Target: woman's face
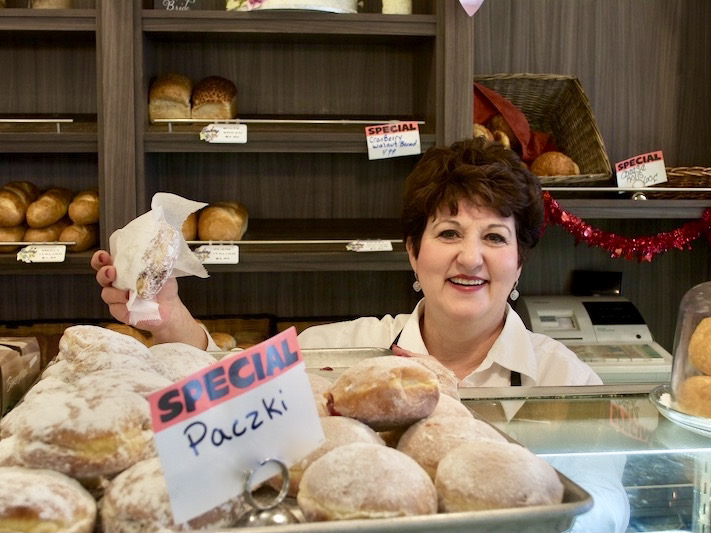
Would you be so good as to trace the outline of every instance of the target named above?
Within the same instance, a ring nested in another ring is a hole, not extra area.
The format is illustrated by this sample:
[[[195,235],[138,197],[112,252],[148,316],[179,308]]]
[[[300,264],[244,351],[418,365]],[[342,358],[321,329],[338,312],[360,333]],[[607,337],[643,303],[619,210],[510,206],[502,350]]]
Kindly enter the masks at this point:
[[[496,325],[502,320],[508,297],[520,273],[514,217],[502,217],[494,209],[473,206],[469,201],[459,200],[457,216],[450,214],[448,209],[438,210],[434,218],[429,220],[422,236],[419,256],[414,258],[411,243],[407,246],[410,263],[418,278],[427,301],[426,312],[442,319],[457,321],[467,320],[478,321],[487,320]]]

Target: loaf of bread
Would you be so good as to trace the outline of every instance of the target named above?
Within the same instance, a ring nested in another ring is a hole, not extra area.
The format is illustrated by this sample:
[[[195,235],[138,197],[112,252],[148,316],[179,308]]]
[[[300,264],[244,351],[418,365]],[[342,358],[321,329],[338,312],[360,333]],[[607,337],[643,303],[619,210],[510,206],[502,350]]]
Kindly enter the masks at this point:
[[[45,227],[56,222],[67,215],[69,205],[74,195],[72,191],[68,189],[60,187],[55,187],[47,190],[40,194],[38,198],[28,206],[26,214],[27,223],[30,227],[37,228]]]
[[[519,140],[511,127],[506,120],[501,114],[496,114],[488,121],[488,128],[492,133],[495,139],[497,139],[496,131],[499,131],[503,133],[505,138],[508,139],[509,147],[517,152],[521,146]]]
[[[198,236],[200,240],[207,241],[236,241],[241,239],[246,231],[248,224],[248,213],[246,208],[239,202],[219,202],[211,204],[200,211],[198,222]]]
[[[234,119],[237,113],[237,89],[233,82],[225,78],[218,76],[210,76],[198,82],[193,89],[192,94],[192,118],[199,119]]]
[[[0,190],[0,226],[6,227],[11,226],[17,226],[24,223],[27,209],[30,204],[36,200],[39,194],[38,188],[30,182],[24,181],[15,181],[4,184]]]
[[[31,0],[31,8],[40,9],[72,9],[72,0]]]
[[[183,75],[175,73],[166,73],[158,77],[151,85],[149,92],[149,119],[152,124],[157,119],[189,119],[191,116],[191,103],[192,83],[190,79]]]
[[[98,244],[99,236],[98,224],[71,224],[63,229],[59,236],[58,240],[64,242],[73,242],[76,244],[67,246],[67,251],[72,252],[80,252],[88,250]]]
[[[430,370],[408,358],[393,356],[365,358],[344,370],[326,394],[330,414],[350,417],[361,421],[377,431],[382,431],[410,425],[430,415],[438,402],[440,390],[436,375]]]
[[[578,165],[568,156],[561,152],[555,151],[549,151],[541,154],[535,159],[531,165],[531,172],[537,176],[564,176],[579,175],[580,171]]]
[[[381,444],[358,442],[333,448],[309,465],[304,472],[297,497],[297,502],[307,521],[344,520],[366,518],[386,518],[432,514],[437,511],[437,496],[433,482],[417,463],[405,454]]]
[[[43,228],[28,228],[25,233],[23,240],[29,242],[52,242],[59,241],[62,232],[71,222],[66,216],[58,221]]]
[[[182,226],[182,231],[183,237],[185,241],[193,241],[197,239],[198,212],[193,212],[188,215]]]
[[[70,204],[68,210],[69,218],[76,224],[95,224],[99,222],[100,212],[99,196],[98,189],[94,188],[82,191],[75,195]]]
[[[23,225],[16,225],[18,226],[6,227],[0,227],[0,242],[22,242],[24,236],[27,228]],[[19,246],[9,245],[0,245],[0,252],[5,253],[13,252],[19,249]]]

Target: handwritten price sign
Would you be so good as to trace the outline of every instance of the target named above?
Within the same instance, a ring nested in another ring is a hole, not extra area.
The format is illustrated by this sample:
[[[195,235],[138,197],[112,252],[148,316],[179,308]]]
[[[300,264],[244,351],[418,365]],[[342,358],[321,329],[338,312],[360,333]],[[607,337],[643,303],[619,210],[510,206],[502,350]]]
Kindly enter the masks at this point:
[[[416,155],[421,153],[421,148],[419,130],[417,122],[396,122],[392,123],[366,127],[365,131],[367,143],[369,160],[381,159],[411,155]]]
[[[665,166],[662,151],[657,151],[639,155],[617,163],[615,166],[618,187],[649,187],[658,183],[662,183],[667,181]]]
[[[290,466],[305,457],[323,441],[324,437],[302,355],[297,342],[294,327],[242,352],[238,352],[148,397],[151,408],[156,445],[166,480],[175,523],[183,523],[206,512],[243,492],[247,475],[265,459],[276,459]],[[253,487],[268,479],[279,470],[259,469],[251,479]]]

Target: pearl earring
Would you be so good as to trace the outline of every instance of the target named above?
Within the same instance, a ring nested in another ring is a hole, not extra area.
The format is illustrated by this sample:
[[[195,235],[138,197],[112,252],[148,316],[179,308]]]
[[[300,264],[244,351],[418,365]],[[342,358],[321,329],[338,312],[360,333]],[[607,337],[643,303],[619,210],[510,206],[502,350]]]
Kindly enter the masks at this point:
[[[412,285],[412,287],[414,291],[419,293],[422,289],[421,285],[418,279],[417,280],[417,276],[415,273],[415,280]]]

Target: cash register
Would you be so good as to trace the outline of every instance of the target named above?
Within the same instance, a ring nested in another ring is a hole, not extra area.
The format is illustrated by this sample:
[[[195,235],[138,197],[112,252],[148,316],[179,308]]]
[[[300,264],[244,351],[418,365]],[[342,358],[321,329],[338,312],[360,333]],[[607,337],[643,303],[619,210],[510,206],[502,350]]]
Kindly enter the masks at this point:
[[[595,371],[605,384],[632,383],[661,383],[670,381],[672,357],[663,347],[653,340],[651,333],[642,316],[632,302],[621,296],[527,296],[520,299],[516,308],[526,327],[533,332],[545,334],[565,344]]]

